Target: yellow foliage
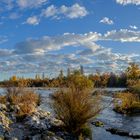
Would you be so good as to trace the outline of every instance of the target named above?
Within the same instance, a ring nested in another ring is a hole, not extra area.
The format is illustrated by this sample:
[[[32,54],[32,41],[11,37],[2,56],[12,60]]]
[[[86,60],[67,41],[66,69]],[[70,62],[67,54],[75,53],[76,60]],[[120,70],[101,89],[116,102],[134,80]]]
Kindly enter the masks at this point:
[[[52,103],[54,111],[58,119],[60,119],[64,124],[65,129],[68,131],[75,133],[79,133],[80,129],[92,118],[96,116],[99,112],[101,108],[100,107],[99,98],[98,96],[94,96],[87,90],[78,90],[73,88],[69,88],[69,89],[54,93],[53,99]]]

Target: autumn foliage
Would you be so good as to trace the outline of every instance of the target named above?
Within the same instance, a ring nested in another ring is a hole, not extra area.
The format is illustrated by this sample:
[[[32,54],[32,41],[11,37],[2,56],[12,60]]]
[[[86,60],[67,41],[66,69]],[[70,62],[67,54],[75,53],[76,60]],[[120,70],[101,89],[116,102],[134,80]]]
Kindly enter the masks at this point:
[[[86,126],[90,119],[94,118],[99,112],[101,110],[99,101],[99,96],[93,96],[91,90],[91,85],[90,80],[89,80],[81,75],[79,75],[75,74],[75,76],[73,75],[70,79],[71,85],[66,89],[62,89],[54,94],[52,100],[52,106],[56,115],[57,118],[61,120],[64,124],[64,128],[68,131],[73,133],[74,134],[80,134],[82,129]]]

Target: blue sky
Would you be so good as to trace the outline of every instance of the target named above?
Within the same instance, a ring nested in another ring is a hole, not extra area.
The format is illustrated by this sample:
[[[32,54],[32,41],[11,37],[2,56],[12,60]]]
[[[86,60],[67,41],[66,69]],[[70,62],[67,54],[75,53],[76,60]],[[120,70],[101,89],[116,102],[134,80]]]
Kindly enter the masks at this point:
[[[83,64],[86,73],[93,73],[97,70],[104,72],[108,72],[112,71],[116,72],[120,72],[126,68],[130,62],[135,62],[140,65],[140,0],[60,0],[62,1],[54,0],[1,0],[0,3],[0,67],[1,79],[5,79],[14,74],[32,77],[35,74],[44,72],[48,76],[54,76],[58,74],[60,69],[64,69],[64,73],[68,67],[72,69],[80,68],[78,67]]]

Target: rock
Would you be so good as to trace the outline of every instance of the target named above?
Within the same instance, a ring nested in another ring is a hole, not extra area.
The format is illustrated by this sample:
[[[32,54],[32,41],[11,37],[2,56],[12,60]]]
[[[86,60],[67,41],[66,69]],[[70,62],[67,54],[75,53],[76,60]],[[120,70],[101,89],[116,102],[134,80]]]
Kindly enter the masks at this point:
[[[0,140],[4,140],[4,136],[0,136]]]
[[[33,140],[41,140],[41,136],[42,135],[38,134],[34,136],[30,139]]]
[[[16,113],[18,113],[20,110],[20,106],[18,105],[13,105],[12,107],[11,105],[11,110],[12,110]]]
[[[129,133],[129,136],[136,139],[140,139],[140,132],[139,134],[137,133]]]
[[[39,115],[41,114],[34,114],[30,116],[29,115],[26,119],[26,122],[25,123],[30,127],[34,129],[43,130],[49,129],[50,127],[50,120],[48,118],[44,118],[44,115],[43,117],[41,116]],[[43,118],[45,119],[42,119]]]
[[[6,105],[4,104],[0,104],[0,111],[6,111],[7,109]]]
[[[9,127],[9,126],[12,122],[4,113],[0,111],[0,124],[4,129],[8,129]]]
[[[104,125],[104,123],[100,121],[96,121],[91,123],[97,127],[103,127]]]
[[[5,129],[1,124],[0,126],[0,136],[3,136],[6,130]]]
[[[8,140],[20,140],[18,138],[14,137],[13,137]]]
[[[113,134],[117,134],[121,136],[129,136],[129,132],[126,132],[122,130],[118,130],[117,128],[107,128],[106,131],[108,131],[112,133]]]
[[[108,131],[112,133],[112,134],[116,134],[122,136],[128,136],[134,138],[140,138],[140,134],[129,133],[129,132],[122,130],[120,130],[116,128],[107,128],[106,131]]]
[[[65,140],[57,136],[48,136],[46,135],[45,137],[45,134],[42,138],[42,140]]]
[[[63,122],[62,121],[55,118],[54,118],[52,119],[51,120],[51,124],[54,126],[62,126],[63,124]]]

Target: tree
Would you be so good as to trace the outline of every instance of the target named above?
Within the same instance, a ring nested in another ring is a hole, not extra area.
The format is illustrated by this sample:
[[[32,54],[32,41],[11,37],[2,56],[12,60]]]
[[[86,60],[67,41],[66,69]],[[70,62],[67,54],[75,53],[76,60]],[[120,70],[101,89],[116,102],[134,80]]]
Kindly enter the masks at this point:
[[[110,76],[108,82],[108,86],[111,87],[116,87],[118,80],[117,76],[113,73],[111,71]]]
[[[129,67],[127,68],[126,72],[128,79],[134,80],[138,80],[140,77],[140,69],[138,65],[134,63],[130,63]]]
[[[45,73],[43,71],[42,76],[43,81],[45,78]]]
[[[140,78],[140,69],[138,65],[134,63],[130,63],[129,67],[126,69],[127,81],[127,83],[128,87],[132,87],[132,86],[137,84]]]
[[[83,76],[84,72],[84,69],[82,65],[80,67],[80,72]]]
[[[69,77],[71,73],[70,68],[68,68],[67,71],[67,77]]]
[[[17,79],[16,75],[14,75],[9,79],[12,81],[17,81]]]
[[[75,74],[71,74],[69,78],[68,76],[67,85],[69,87],[74,88],[80,90],[87,88],[89,89],[93,88],[93,82],[87,77],[78,73],[73,73]]]
[[[60,70],[59,78],[63,78],[64,77],[63,70]]]

